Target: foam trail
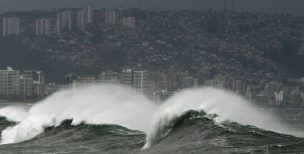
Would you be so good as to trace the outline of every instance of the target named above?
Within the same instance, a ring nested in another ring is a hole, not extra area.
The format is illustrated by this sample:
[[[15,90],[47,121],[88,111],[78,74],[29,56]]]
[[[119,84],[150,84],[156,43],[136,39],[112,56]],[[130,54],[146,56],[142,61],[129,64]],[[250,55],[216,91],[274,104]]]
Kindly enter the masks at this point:
[[[2,132],[2,144],[16,143],[30,139],[43,132],[45,127],[60,125],[64,120],[72,119],[74,125],[84,122],[88,124],[115,124],[126,127],[130,129],[139,130],[144,132],[148,131],[149,124],[157,107],[154,103],[150,101],[145,97],[141,95],[129,88],[116,85],[104,85],[102,86],[95,86],[83,87],[76,90],[66,90],[56,93],[45,100],[33,106],[24,119],[22,119],[20,123],[13,127],[9,127]]]
[[[191,110],[202,111],[206,112],[208,114],[218,114],[217,122],[221,122],[227,120],[239,123],[245,125],[251,125],[267,130],[269,130],[281,133],[290,134],[297,136],[301,136],[304,134],[292,129],[283,124],[276,118],[272,115],[268,113],[261,111],[255,107],[249,102],[243,98],[233,93],[222,90],[211,88],[199,88],[197,89],[191,89],[183,91],[177,94],[164,103],[157,111],[151,123],[151,128],[147,134],[146,143],[144,149],[148,148],[161,139],[159,137],[161,132],[159,132],[168,127],[173,120],[181,116],[186,112]]]

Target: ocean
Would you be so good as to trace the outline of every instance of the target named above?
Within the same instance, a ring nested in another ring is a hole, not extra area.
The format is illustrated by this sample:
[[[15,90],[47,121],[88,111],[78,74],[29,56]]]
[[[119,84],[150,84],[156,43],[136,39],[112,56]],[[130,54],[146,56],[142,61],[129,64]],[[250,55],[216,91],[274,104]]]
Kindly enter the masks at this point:
[[[87,86],[76,90],[64,90],[56,93],[42,101],[34,104],[10,103],[0,103],[0,124],[1,138],[0,153],[8,154],[63,153],[97,153],[112,153],[116,154],[136,153],[140,154],[195,153],[201,154],[250,153],[280,154],[286,153],[299,154],[304,153],[304,109],[265,109],[256,107],[240,96],[224,90],[211,88],[200,88],[183,90],[159,105],[129,88],[115,85]]]

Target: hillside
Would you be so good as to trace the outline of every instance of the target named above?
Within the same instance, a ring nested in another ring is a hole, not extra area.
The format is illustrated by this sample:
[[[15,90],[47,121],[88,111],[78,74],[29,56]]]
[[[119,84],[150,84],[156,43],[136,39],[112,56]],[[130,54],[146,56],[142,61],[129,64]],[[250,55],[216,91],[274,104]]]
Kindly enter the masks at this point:
[[[105,70],[118,70],[125,66],[137,67],[141,66],[148,69],[165,71],[173,68],[190,71],[193,75],[199,78],[209,78],[217,74],[234,74],[258,80],[266,75],[271,78],[296,77],[304,76],[304,71],[300,66],[304,66],[304,18],[287,15],[275,15],[255,13],[218,12],[210,11],[206,12],[188,11],[171,11],[155,12],[132,10],[126,10],[119,13],[123,15],[131,15],[136,17],[137,23],[135,30],[118,25],[103,24],[103,11],[95,11],[95,23],[89,26],[87,34],[76,30],[65,32],[61,35],[55,35],[39,37],[29,35],[1,38],[0,43],[0,67],[4,68],[8,65],[20,69],[41,69],[45,71],[50,81],[61,81],[65,73],[73,72],[79,74],[95,74]],[[34,28],[32,24],[25,24],[25,29],[28,33]],[[26,23],[31,23],[31,19]]]

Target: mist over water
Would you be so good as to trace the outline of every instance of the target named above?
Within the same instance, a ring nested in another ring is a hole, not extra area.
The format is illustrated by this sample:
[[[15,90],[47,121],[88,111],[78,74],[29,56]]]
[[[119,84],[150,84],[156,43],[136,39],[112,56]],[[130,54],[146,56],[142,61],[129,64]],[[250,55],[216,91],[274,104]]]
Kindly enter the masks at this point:
[[[215,114],[219,116],[216,119],[218,123],[228,120],[244,125],[251,125],[260,128],[286,134],[290,134],[296,136],[303,136],[302,132],[292,128],[284,124],[274,116],[253,106],[249,101],[233,93],[218,89],[210,88],[201,88],[184,90],[176,94],[171,98],[160,105],[158,105],[146,97],[127,87],[119,85],[91,85],[93,86],[82,87],[74,90],[69,89],[58,92],[46,99],[34,105],[30,109],[19,107],[8,107],[0,109],[0,115],[8,118],[8,119],[19,123],[2,131],[2,144],[16,143],[28,140],[42,133],[46,127],[58,126],[65,120],[71,119],[73,125],[77,125],[83,122],[87,124],[96,125],[104,125],[108,124],[115,125],[119,125],[134,130],[138,130],[147,134],[146,143],[144,148],[148,148],[158,141],[158,135],[162,129],[172,124],[173,120],[181,116],[188,111],[192,110],[199,111],[203,111],[209,114]]]

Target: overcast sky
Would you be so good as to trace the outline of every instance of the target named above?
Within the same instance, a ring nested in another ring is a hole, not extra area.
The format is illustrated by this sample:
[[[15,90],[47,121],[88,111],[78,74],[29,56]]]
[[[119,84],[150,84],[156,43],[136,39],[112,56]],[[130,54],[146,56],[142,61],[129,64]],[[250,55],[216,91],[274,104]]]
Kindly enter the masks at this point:
[[[98,9],[103,8],[117,8],[138,7],[138,3],[140,0],[0,0],[0,12],[20,10],[46,9],[50,9],[66,7],[80,7],[88,3],[93,4],[94,8]],[[300,15],[304,16],[304,0],[226,0],[226,8],[231,10],[232,9],[239,11],[256,11],[260,12],[281,13],[291,13],[296,15]],[[215,9],[222,9],[225,7],[224,0],[141,0],[141,9],[188,9],[202,10]]]

